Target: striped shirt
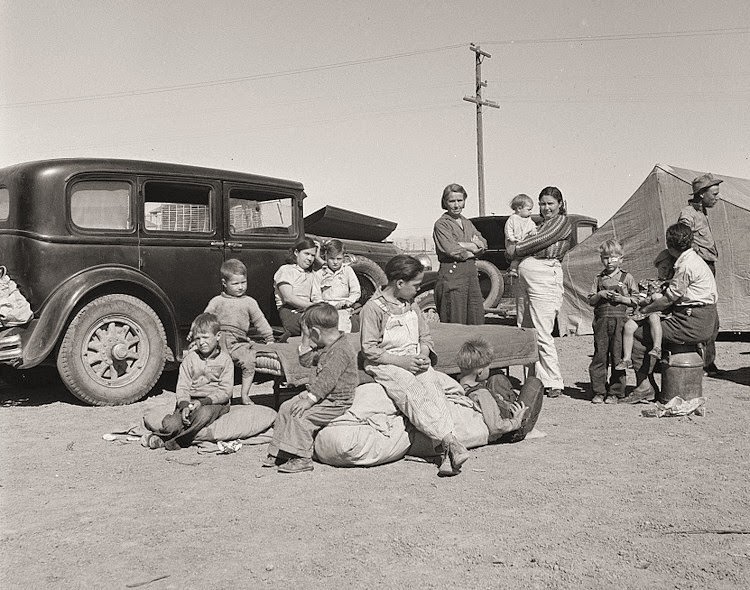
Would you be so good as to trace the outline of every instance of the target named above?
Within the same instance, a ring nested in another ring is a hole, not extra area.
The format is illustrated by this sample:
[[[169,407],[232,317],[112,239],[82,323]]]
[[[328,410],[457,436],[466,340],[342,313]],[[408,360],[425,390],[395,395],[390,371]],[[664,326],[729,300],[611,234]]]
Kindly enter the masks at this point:
[[[565,254],[571,248],[570,240],[572,232],[572,225],[565,215],[559,215],[544,221],[537,229],[537,234],[518,243],[514,257],[520,258],[532,255],[537,258],[546,259],[557,259],[561,261]]]

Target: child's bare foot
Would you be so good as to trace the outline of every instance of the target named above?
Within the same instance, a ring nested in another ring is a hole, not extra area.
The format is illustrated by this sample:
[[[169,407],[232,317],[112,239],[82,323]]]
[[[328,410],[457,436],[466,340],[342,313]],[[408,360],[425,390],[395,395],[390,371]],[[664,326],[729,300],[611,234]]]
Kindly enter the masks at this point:
[[[254,405],[254,403],[251,399],[249,395],[245,394],[241,396],[241,403],[244,405]]]
[[[633,364],[631,359],[627,358],[628,359],[624,358],[613,368],[618,371],[633,368]]]
[[[661,359],[662,353],[662,351],[660,347],[654,347],[647,353],[651,356],[656,358],[657,359]]]

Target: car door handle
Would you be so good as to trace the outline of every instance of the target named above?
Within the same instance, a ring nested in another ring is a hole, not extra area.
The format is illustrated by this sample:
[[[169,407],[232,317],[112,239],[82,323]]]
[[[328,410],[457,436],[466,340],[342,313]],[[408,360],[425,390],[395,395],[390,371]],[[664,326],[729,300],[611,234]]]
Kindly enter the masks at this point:
[[[226,242],[226,247],[227,247],[231,249],[240,249],[243,247],[242,243],[236,242]]]
[[[212,241],[211,243],[210,241],[210,246],[216,248],[220,248],[224,246],[224,242],[222,241]]]

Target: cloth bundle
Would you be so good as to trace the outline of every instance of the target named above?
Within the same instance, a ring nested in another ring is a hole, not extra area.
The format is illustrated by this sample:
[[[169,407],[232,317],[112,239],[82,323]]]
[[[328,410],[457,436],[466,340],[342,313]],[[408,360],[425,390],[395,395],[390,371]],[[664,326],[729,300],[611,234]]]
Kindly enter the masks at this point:
[[[7,273],[6,267],[0,265],[0,327],[6,327],[22,325],[30,321],[33,316],[29,303],[20,292],[16,284]]]

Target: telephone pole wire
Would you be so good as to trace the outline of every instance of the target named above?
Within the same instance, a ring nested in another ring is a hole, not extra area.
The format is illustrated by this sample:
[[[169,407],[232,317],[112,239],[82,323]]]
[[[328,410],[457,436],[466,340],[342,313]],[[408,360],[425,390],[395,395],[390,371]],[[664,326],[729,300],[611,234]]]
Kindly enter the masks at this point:
[[[484,106],[495,108],[499,108],[499,105],[495,102],[482,99],[482,88],[487,86],[486,82],[481,79],[481,64],[484,58],[491,58],[491,55],[481,50],[480,46],[472,43],[469,49],[475,53],[475,96],[471,97],[465,96],[463,100],[476,104],[477,136],[478,185],[479,216],[485,216],[484,177],[483,144],[483,131],[482,108]]]

